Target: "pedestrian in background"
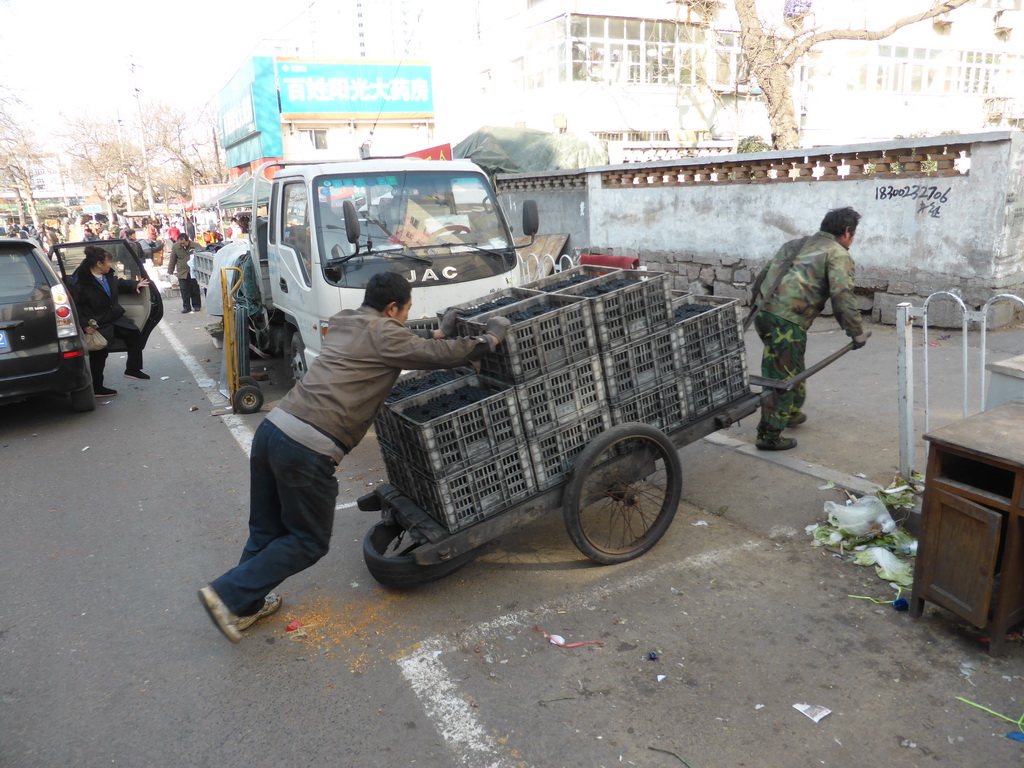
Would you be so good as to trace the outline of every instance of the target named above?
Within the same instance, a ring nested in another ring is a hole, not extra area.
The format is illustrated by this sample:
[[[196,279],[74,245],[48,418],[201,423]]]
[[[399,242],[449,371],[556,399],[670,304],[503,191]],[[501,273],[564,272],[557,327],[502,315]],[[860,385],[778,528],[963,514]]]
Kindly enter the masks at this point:
[[[807,345],[807,332],[830,298],[835,318],[853,341],[855,350],[863,347],[867,340],[854,292],[854,263],[849,252],[861,217],[852,207],[830,210],[825,216],[816,234],[787,242],[760,272],[753,286],[752,303],[759,309],[754,320],[754,326],[763,343],[762,376],[783,381],[797,375],[805,369],[804,359]],[[806,396],[806,385],[802,382],[797,388],[780,394],[773,405],[763,405],[757,431],[756,448],[763,450],[786,450],[797,446],[797,440],[781,436],[782,429],[805,423],[808,418],[802,409]]]
[[[172,247],[168,261],[167,270],[168,278],[173,274],[177,276],[183,305],[182,315],[193,311],[198,313],[201,308],[201,294],[198,282],[192,274],[190,263],[196,243],[190,240],[185,233],[179,231],[176,241]]]
[[[455,332],[455,312],[451,309],[437,331],[414,331],[405,326],[411,306],[411,284],[396,272],[381,272],[369,278],[362,306],[337,313],[331,317],[320,355],[305,374],[259,426],[253,440],[250,459],[250,505],[249,536],[238,565],[199,590],[199,599],[215,624],[233,643],[241,640],[241,631],[280,608],[282,600],[273,590],[286,579],[313,565],[328,552],[337,500],[336,466],[361,441],[403,369],[425,370],[457,367],[482,356],[503,341],[509,322],[500,316],[489,320],[482,337],[446,338]]]

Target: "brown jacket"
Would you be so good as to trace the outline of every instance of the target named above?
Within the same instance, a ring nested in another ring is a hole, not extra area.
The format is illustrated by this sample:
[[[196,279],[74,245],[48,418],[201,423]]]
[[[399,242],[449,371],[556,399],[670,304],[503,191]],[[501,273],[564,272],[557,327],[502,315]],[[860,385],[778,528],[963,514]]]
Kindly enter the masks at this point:
[[[278,407],[330,435],[349,452],[361,441],[403,369],[418,370],[452,368],[464,365],[479,345],[487,346],[479,337],[436,339],[423,338],[396,320],[364,305],[357,310],[343,310],[331,317],[320,355],[305,375],[284,397]]]

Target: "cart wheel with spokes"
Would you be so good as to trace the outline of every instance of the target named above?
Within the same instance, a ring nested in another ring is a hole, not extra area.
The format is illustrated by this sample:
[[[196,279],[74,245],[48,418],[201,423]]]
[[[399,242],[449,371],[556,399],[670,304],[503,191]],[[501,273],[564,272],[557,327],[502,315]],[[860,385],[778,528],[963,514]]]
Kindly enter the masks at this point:
[[[589,558],[603,564],[621,563],[638,557],[654,546],[667,530],[676,512],[681,497],[682,471],[676,448],[660,430],[645,424],[629,423],[616,426],[593,439],[580,454],[563,497],[563,515],[568,533],[576,547]]]
[[[381,520],[366,533],[363,542],[363,555],[368,570],[374,579],[385,586],[400,589],[407,589],[439,580],[453,573],[473,561],[482,551],[482,547],[475,548],[437,564],[422,565],[416,562],[412,552],[419,545],[401,526]]]

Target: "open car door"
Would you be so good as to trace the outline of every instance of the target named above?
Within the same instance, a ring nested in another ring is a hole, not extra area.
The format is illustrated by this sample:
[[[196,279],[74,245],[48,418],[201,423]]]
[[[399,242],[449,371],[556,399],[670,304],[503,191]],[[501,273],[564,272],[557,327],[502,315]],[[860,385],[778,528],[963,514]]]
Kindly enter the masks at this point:
[[[135,258],[126,241],[120,238],[103,241],[62,243],[52,247],[49,253],[51,260],[55,260],[63,282],[70,288],[73,274],[84,259],[85,246],[96,245],[113,254],[114,272],[117,278],[132,280],[149,278],[144,266]],[[119,300],[125,311],[125,315],[133,320],[142,333],[144,347],[150,334],[163,317],[163,300],[155,284],[151,281],[149,286],[137,293],[119,294]],[[116,339],[110,345],[111,352],[125,349],[123,340]]]

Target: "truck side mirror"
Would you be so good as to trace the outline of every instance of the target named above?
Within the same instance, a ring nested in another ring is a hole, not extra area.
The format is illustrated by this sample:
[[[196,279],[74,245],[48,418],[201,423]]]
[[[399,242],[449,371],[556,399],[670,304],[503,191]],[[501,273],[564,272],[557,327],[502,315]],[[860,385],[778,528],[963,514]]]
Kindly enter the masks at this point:
[[[352,201],[348,200],[343,202],[343,213],[345,224],[347,238],[350,243],[357,244],[360,236],[360,226],[356,209]]]
[[[522,227],[524,235],[532,237],[536,234],[539,228],[539,219],[537,206],[535,200],[525,200],[523,203],[523,223]]]

